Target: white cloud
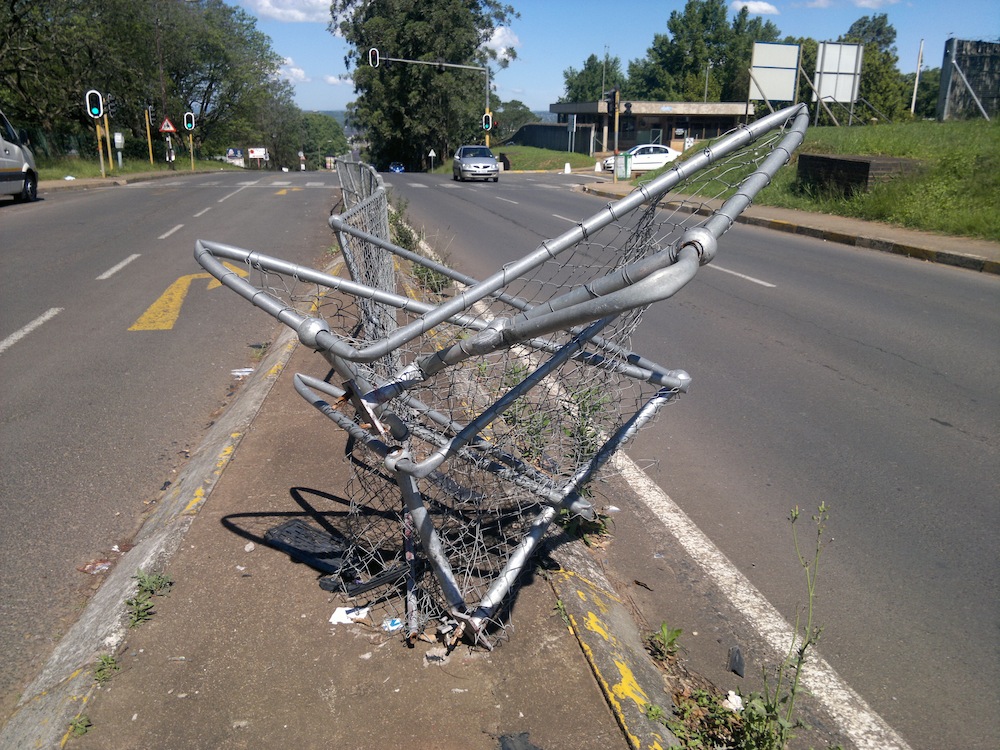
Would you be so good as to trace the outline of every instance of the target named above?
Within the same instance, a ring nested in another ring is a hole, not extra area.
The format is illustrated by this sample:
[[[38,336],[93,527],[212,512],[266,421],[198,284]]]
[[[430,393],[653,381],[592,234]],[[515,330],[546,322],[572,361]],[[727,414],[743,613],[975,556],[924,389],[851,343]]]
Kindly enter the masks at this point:
[[[330,8],[330,0],[245,0],[246,3],[258,17],[273,19],[284,22],[314,22],[329,23],[331,19]]]
[[[310,82],[310,79],[302,68],[295,65],[292,58],[285,58],[283,63],[279,70],[279,77],[283,78],[293,83],[306,82]]]
[[[830,7],[831,3],[831,0],[810,0],[812,1],[804,3],[804,7],[809,8],[824,9]]]
[[[853,0],[854,5],[861,8],[876,10],[886,6],[895,4],[900,0]]]
[[[490,40],[485,46],[496,51],[500,59],[504,59],[506,50],[510,48],[518,48],[521,44],[519,39],[515,33],[508,27],[501,26],[496,28]]]
[[[353,81],[350,76],[344,75],[325,75],[323,78],[324,82],[332,86],[349,85],[353,84]]]
[[[779,15],[778,9],[771,3],[760,0],[735,0],[731,4],[731,8],[737,12],[746,6],[749,13],[753,15]]]

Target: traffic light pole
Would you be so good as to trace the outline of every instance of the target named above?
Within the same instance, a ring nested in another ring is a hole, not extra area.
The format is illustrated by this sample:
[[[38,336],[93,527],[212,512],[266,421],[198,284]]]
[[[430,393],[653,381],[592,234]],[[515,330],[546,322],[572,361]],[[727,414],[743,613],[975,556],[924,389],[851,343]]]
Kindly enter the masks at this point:
[[[102,179],[106,177],[106,173],[105,169],[101,128],[99,120],[95,119],[95,125],[100,165]],[[110,156],[110,150],[109,152],[109,158]]]
[[[378,49],[373,47],[369,51],[369,66],[378,67],[381,61],[433,66],[439,68],[451,68],[473,70],[484,72],[486,77],[485,96],[485,106],[484,125],[487,116],[492,120],[489,96],[490,91],[489,80],[489,68],[485,67],[447,63],[440,61],[426,61],[385,57],[380,57]],[[489,129],[484,128],[486,132],[485,137],[485,145],[489,148]]]
[[[112,160],[112,149],[109,124],[107,111],[105,110],[103,117],[104,117],[104,133],[107,144],[108,164],[108,171],[113,171]]]

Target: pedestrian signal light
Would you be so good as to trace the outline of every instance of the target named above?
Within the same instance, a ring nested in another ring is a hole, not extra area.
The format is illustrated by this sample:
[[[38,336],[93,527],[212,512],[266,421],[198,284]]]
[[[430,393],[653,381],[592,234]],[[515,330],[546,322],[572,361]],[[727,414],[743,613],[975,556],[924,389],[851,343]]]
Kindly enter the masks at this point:
[[[195,128],[195,115],[191,112],[186,112],[184,115],[184,129],[188,131],[193,131]]]
[[[96,119],[104,116],[104,104],[102,94],[96,90],[92,89],[86,93],[85,98],[86,106],[89,116]]]
[[[482,125],[483,129],[487,131],[491,130],[492,126],[492,115],[489,113],[484,113],[482,121]]]

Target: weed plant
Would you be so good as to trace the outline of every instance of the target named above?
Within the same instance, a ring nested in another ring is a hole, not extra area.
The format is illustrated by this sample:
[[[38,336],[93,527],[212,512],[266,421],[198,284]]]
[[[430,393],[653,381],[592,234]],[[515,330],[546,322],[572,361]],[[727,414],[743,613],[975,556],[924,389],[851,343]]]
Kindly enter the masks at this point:
[[[808,556],[801,548],[796,525],[801,515],[798,506],[789,515],[795,551],[806,580],[807,605],[797,616],[792,642],[782,662],[770,672],[764,669],[764,691],[741,696],[742,709],[734,710],[728,699],[703,689],[685,690],[674,695],[675,710],[672,715],[656,704],[647,704],[645,714],[650,720],[664,724],[685,747],[722,747],[737,750],[785,750],[797,729],[807,728],[795,712],[796,699],[801,689],[800,680],[808,652],[817,646],[822,629],[815,624],[816,584],[825,528],[829,515],[824,503],[812,517],[816,532],[815,547]],[[659,631],[646,638],[647,649],[659,662],[670,662],[677,651],[681,631],[670,629],[664,622]]]
[[[129,619],[129,628],[134,628],[141,624],[150,620],[155,613],[153,597],[164,595],[173,584],[172,580],[163,574],[155,573],[149,573],[139,570],[134,578],[137,582],[137,590],[134,596],[125,601]]]
[[[94,671],[94,679],[99,684],[106,684],[121,668],[114,656],[110,654],[103,654],[98,657],[97,664]]]

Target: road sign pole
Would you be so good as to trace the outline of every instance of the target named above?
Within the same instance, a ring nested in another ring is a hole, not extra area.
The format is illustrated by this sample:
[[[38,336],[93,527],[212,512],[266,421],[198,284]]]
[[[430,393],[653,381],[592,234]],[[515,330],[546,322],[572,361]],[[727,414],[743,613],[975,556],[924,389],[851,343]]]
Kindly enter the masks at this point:
[[[146,126],[150,165],[153,166],[154,164],[153,149],[151,135],[151,125],[149,109],[146,107],[145,114],[145,118]]]
[[[189,133],[189,145],[191,165],[191,171],[195,171],[195,163],[193,147],[193,133]]]

